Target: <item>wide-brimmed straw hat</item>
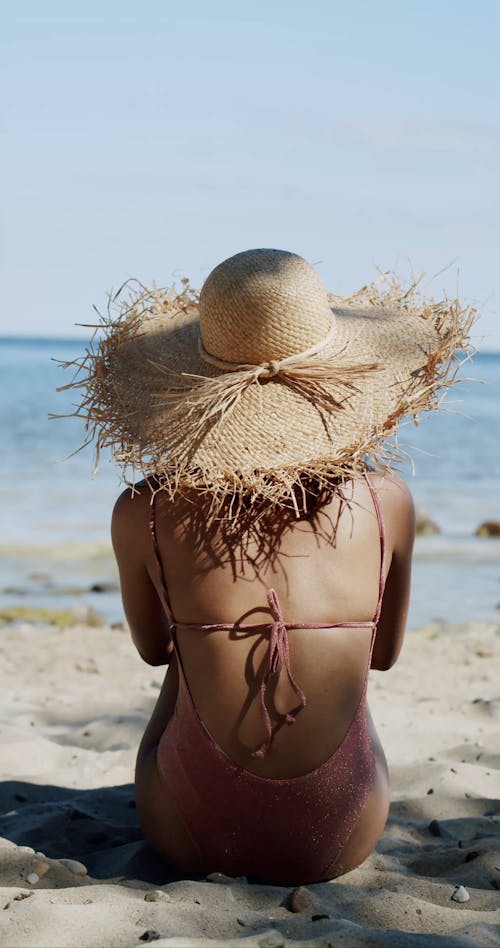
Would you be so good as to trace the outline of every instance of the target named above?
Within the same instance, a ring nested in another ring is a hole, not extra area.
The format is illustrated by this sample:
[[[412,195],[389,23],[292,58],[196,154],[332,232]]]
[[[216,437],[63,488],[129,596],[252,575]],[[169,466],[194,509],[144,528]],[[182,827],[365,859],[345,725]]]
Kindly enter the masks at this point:
[[[417,421],[421,411],[438,407],[442,391],[456,378],[457,353],[466,351],[474,310],[461,307],[457,300],[425,301],[414,285],[405,291],[395,279],[365,287],[346,300],[327,293],[316,271],[300,256],[279,250],[259,249],[236,254],[213,269],[198,296],[184,280],[181,292],[127,284],[114,296],[97,338],[77,364],[79,371],[72,385],[84,391],[76,413],[85,419],[90,437],[99,448],[111,445],[116,461],[173,493],[187,489],[206,490],[219,500],[244,493],[280,504],[297,503],[294,489],[304,475],[323,479],[344,478],[363,468],[367,457],[382,460],[395,452],[384,445],[406,415]]]

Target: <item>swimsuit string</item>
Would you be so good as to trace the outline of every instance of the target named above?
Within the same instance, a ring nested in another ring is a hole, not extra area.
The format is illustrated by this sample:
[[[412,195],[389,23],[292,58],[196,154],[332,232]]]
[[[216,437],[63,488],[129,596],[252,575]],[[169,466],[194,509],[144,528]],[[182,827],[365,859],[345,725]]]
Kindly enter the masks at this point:
[[[260,688],[260,698],[261,708],[266,730],[266,737],[263,743],[252,753],[253,757],[260,758],[264,757],[268,750],[272,740],[272,724],[266,700],[266,694],[269,682],[278,679],[284,666],[291,687],[300,701],[298,705],[286,713],[286,721],[289,726],[294,723],[297,715],[306,705],[306,698],[304,692],[296,683],[291,672],[287,625],[284,621],[277,595],[273,589],[267,589],[266,597],[273,620],[270,626],[270,638],[267,656],[267,661]]]
[[[365,479],[369,488],[377,518],[380,542],[380,563],[378,600],[376,610],[373,619],[375,626],[378,622],[380,617],[382,601],[385,585],[385,549],[386,543],[385,530],[380,503],[376,491],[371,482],[366,471],[365,473]]]
[[[175,619],[171,605],[160,553],[157,535],[155,516],[155,509],[156,493],[153,493],[150,504],[150,511],[149,528],[152,539],[152,544],[157,566],[159,581],[164,600],[164,605],[166,609],[168,619],[170,626],[175,626]]]
[[[373,620],[373,630],[371,638],[367,668],[364,685],[363,694],[365,696],[367,689],[369,672],[371,664],[382,606],[383,597],[385,586],[385,568],[386,542],[385,529],[382,512],[379,499],[376,491],[366,471],[364,475],[371,495],[378,523],[380,544],[379,592],[377,605]]]

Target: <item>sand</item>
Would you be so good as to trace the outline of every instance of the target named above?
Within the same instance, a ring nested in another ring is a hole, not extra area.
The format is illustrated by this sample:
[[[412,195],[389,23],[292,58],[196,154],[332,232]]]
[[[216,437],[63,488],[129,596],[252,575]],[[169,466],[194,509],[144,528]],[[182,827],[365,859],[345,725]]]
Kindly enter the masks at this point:
[[[207,878],[188,878],[164,867],[145,845],[136,817],[132,779],[136,746],[161,684],[161,670],[143,665],[124,630],[77,625],[67,629],[18,622],[1,628],[0,815],[0,944],[4,946],[87,946],[140,946],[152,940],[156,946],[287,946],[396,946],[452,948],[500,945],[500,627],[493,625],[434,626],[409,634],[399,663],[389,672],[371,674],[370,703],[390,764],[393,801],[386,830],[377,848],[363,866],[335,881],[298,889],[253,884],[215,874]]]

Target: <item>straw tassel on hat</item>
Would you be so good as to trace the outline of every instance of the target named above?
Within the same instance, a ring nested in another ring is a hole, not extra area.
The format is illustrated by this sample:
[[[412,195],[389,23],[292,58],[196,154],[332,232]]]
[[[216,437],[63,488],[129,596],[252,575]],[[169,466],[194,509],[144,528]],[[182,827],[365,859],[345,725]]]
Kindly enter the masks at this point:
[[[294,489],[304,474],[330,483],[364,468],[366,457],[381,460],[395,452],[383,446],[405,415],[417,419],[421,411],[438,407],[442,391],[454,381],[460,362],[456,354],[468,351],[468,334],[475,315],[473,308],[462,308],[457,300],[424,301],[415,286],[405,292],[396,280],[365,287],[347,300],[327,294],[316,271],[299,256],[284,251],[261,249],[237,254],[213,269],[198,297],[185,280],[182,292],[145,289],[137,284],[124,299],[124,288],[113,298],[108,316],[99,328],[105,333],[76,363],[77,377],[68,387],[80,387],[84,394],[76,414],[85,419],[90,441],[99,447],[111,446],[116,460],[171,493],[194,488],[211,493],[220,506],[230,496],[246,494],[282,506],[296,505]]]

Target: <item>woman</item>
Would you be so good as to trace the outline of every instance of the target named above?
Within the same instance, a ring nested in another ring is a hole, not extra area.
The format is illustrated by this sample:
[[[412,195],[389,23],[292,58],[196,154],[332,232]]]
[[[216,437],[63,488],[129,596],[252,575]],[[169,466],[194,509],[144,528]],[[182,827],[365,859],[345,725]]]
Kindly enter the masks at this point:
[[[394,286],[384,298],[371,288],[344,305],[327,296],[315,271],[301,257],[280,251],[258,250],[237,254],[211,272],[197,301],[186,286],[181,296],[138,294],[110,329],[98,352],[87,355],[87,392],[82,411],[97,428],[99,444],[113,444],[121,462],[140,465],[148,479],[122,494],[113,513],[112,532],[125,612],[134,641],[144,661],[169,668],[139,750],[136,772],[137,807],[147,838],[166,860],[190,872],[220,871],[288,885],[329,879],[359,865],[372,850],[383,831],[390,803],[386,760],[366,703],[367,669],[389,669],[399,655],[408,607],[414,519],[411,495],[395,474],[368,466],[366,455],[380,456],[382,441],[395,432],[399,418],[436,406],[438,389],[453,379],[450,367],[456,348],[464,348],[472,314],[451,303],[419,307]]]

